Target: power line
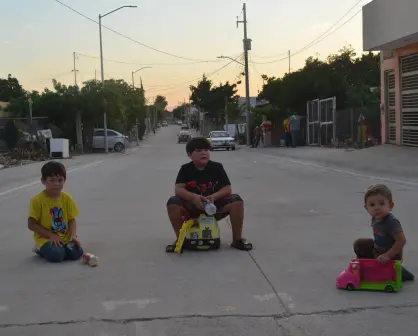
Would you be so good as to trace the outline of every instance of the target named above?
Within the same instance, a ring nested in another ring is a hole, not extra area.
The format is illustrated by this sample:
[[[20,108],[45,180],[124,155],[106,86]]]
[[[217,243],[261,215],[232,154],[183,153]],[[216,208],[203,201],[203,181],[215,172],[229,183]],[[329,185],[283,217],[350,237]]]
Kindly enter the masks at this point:
[[[253,68],[257,75],[258,74],[260,77],[261,79],[262,77],[261,73],[256,69],[258,68],[256,68],[251,56],[250,57],[250,61]]]
[[[258,58],[265,58],[263,59],[273,58],[282,57],[280,56],[286,55],[289,53],[287,52],[286,52],[274,55],[268,56],[263,56],[256,54],[252,52],[250,53]]]
[[[144,47],[159,53],[176,58],[192,61],[209,62],[217,62],[217,60],[204,60],[194,59],[186,57],[181,56],[158,49],[143,43],[128,36],[108,27],[104,25],[102,25],[102,27],[120,36]],[[64,3],[59,0],[52,0],[81,16],[88,20],[97,24],[100,24],[97,21],[76,10]]]
[[[356,7],[359,3],[363,1],[364,0],[358,0],[346,13],[329,28],[315,39],[294,53],[289,56],[294,56],[299,54],[304,51],[318,44],[328,37],[335,33],[336,32],[356,17],[362,10],[362,8],[361,8],[350,17],[349,18],[349,19],[344,22],[334,30],[331,33],[330,31]],[[290,57],[288,56],[273,61],[263,62],[252,62],[255,64],[267,64],[276,63],[281,61],[286,60]]]
[[[199,80],[203,78],[201,76],[192,80],[181,83],[171,85],[161,89],[157,88],[151,89],[145,91],[159,91],[157,92],[164,91],[169,91],[185,85],[190,84]],[[236,62],[239,57],[241,57],[241,54],[240,56],[236,58],[231,60],[231,61],[219,68],[215,70],[208,74],[205,74],[205,77],[208,78],[218,73],[231,64],[231,63]]]
[[[132,65],[141,65],[146,66],[150,65],[157,66],[182,66],[193,65],[197,64],[208,63],[208,61],[199,61],[187,63],[147,63],[131,62],[115,60],[108,59],[104,59],[104,61],[121,64]],[[77,53],[77,55],[83,57],[93,59],[100,59],[100,57],[96,56],[89,55]],[[215,60],[217,61],[211,61],[211,63],[217,63],[221,61],[219,60]]]
[[[326,35],[329,32],[341,21],[359,4],[364,0],[358,0],[342,17],[324,32],[324,33],[319,36],[309,44],[303,48],[297,51],[297,53],[301,52],[316,44],[315,42],[319,42],[323,40],[324,39],[320,39],[326,34],[325,38],[332,34]],[[331,33],[333,34],[343,26],[349,22],[362,11],[361,7],[359,11],[358,11],[340,26],[335,30]]]

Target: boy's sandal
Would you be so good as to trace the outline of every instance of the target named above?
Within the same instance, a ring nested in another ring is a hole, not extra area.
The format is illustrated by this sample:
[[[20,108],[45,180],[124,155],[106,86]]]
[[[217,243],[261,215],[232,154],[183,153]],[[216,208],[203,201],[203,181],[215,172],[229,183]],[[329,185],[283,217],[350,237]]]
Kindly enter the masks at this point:
[[[231,243],[231,247],[240,250],[245,251],[249,251],[253,249],[253,245],[245,239],[243,237],[242,239],[234,241]]]

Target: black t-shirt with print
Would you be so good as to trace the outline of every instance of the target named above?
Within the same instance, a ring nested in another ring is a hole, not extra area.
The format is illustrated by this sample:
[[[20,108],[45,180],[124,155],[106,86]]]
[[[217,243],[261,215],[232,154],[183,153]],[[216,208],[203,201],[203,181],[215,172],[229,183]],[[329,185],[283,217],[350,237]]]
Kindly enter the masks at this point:
[[[219,191],[223,187],[231,185],[231,183],[221,163],[213,161],[209,161],[204,169],[198,169],[192,162],[182,165],[179,172],[176,180],[176,184],[186,184],[186,189],[191,192],[197,194],[204,196],[208,196]]]

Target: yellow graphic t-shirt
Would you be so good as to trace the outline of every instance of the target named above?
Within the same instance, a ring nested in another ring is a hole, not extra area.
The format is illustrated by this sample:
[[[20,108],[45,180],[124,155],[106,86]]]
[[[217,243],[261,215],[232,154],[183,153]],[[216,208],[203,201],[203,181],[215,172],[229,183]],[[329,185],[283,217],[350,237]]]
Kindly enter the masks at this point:
[[[79,212],[75,203],[70,195],[62,191],[59,197],[55,199],[51,198],[43,191],[33,197],[30,202],[29,213],[29,217],[35,219],[43,228],[56,234],[62,239],[64,243],[68,243],[70,240],[70,234],[68,226],[69,221],[76,219]],[[39,249],[49,240],[43,237],[34,232],[34,238],[36,246]]]

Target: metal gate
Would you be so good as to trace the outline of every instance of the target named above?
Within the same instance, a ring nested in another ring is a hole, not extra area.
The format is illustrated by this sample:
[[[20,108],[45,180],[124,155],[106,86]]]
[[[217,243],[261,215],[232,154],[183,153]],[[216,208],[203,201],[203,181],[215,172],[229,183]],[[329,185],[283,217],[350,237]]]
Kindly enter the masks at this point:
[[[336,145],[336,133],[335,123],[336,101],[336,97],[320,100],[318,99],[307,102],[307,144],[310,145],[323,146]]]
[[[394,144],[396,143],[396,107],[395,84],[395,72],[393,70],[385,72],[385,86],[386,90],[385,97],[386,101],[385,105],[387,106],[386,112],[387,132],[387,138],[389,143]]]
[[[320,112],[319,107],[319,99],[315,99],[317,100],[308,101],[307,104],[307,144],[311,146],[314,145],[319,145],[319,116]]]
[[[408,56],[402,57],[400,62],[401,78],[401,141],[403,145],[414,146],[418,146],[418,54],[414,54]]]

